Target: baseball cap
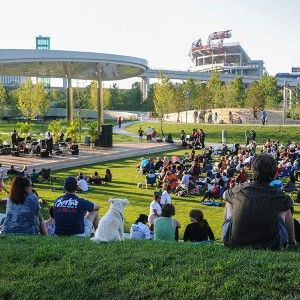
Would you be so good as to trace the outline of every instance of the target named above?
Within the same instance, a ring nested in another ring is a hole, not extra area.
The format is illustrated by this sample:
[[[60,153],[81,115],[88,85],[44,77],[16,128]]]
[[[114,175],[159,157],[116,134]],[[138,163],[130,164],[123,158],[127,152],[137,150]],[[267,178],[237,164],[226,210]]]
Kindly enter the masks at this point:
[[[70,176],[66,178],[64,182],[64,189],[68,192],[72,192],[76,191],[77,187],[77,181],[75,177]]]

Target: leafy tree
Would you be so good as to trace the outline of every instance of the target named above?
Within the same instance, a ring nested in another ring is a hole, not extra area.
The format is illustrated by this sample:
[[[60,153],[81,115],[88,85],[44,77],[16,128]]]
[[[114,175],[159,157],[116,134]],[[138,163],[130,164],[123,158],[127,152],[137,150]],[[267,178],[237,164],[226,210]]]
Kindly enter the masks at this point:
[[[177,111],[178,117],[177,119],[179,120],[179,115],[182,110],[184,110],[186,102],[186,97],[185,93],[184,86],[183,84],[175,83],[173,89],[174,87],[174,97],[172,102],[172,106],[171,107],[173,111],[173,108],[176,113]],[[190,90],[186,90],[190,93],[191,93]],[[189,108],[188,106],[187,108]],[[189,96],[190,98],[190,95]]]
[[[18,116],[20,115],[20,111],[18,107],[18,90],[16,89],[12,90],[8,93],[8,101],[7,106],[8,114],[11,116]]]
[[[253,109],[253,114],[256,119],[257,117],[257,111],[260,109],[264,109],[265,107],[265,102],[266,100],[264,92],[262,90],[258,81],[254,81],[246,90],[246,106]]]
[[[245,88],[241,77],[239,76],[232,81],[228,83],[224,86],[224,102],[226,106],[226,107],[231,108],[236,107],[240,107],[240,108],[244,106],[245,96]]]
[[[72,139],[73,142],[75,142],[79,140],[80,125],[79,122],[80,122],[79,119],[74,119],[71,123],[71,125],[67,127],[66,131],[67,137]]]
[[[218,72],[214,72],[211,74],[211,78],[208,80],[207,84],[207,88],[209,92],[209,96],[210,94],[212,98],[211,104],[212,102],[212,107],[225,107],[224,102],[223,89],[223,85]]]
[[[90,85],[89,86],[89,95],[90,107],[95,110],[97,109],[97,90],[98,86],[96,81],[92,81]],[[110,109],[110,102],[111,94],[109,89],[105,89],[104,87],[103,92],[103,109]]]
[[[56,120],[52,120],[48,125],[48,132],[49,130],[52,134],[55,142],[58,142],[60,134],[61,133],[63,132],[62,121]]]
[[[148,88],[147,98],[141,103],[141,110],[148,111],[154,111],[154,85],[152,84],[150,84]]]
[[[0,117],[3,117],[7,108],[7,102],[8,98],[7,93],[5,87],[1,82],[0,85]]]
[[[271,76],[266,73],[258,80],[258,83],[264,95],[265,99],[265,106],[268,108],[279,108],[282,101],[282,97],[280,93],[280,90],[277,84],[277,80],[275,76]]]
[[[45,92],[43,83],[41,82],[35,85],[34,86],[29,77],[18,89],[17,95],[18,99],[18,107],[22,113],[24,117],[31,119],[39,115],[43,116],[45,112],[49,107],[49,103],[47,99],[47,96]]]
[[[94,143],[95,143],[95,142],[98,137],[98,123],[96,122],[91,122],[93,123],[89,123],[89,126],[87,132],[88,135],[91,136],[91,142]]]
[[[154,104],[155,110],[159,118],[161,126],[161,134],[164,135],[163,132],[163,125],[162,127],[163,119],[163,115],[169,112],[170,111],[171,103],[174,98],[174,90],[170,81],[168,77],[163,75],[159,78],[159,82],[154,85]]]
[[[210,92],[205,84],[200,83],[196,85],[196,97],[193,103],[193,108],[195,109],[206,110],[212,107],[212,96]]]
[[[32,125],[31,123],[23,122],[18,122],[17,125],[18,130],[19,128],[19,132],[24,134],[28,135],[28,134],[32,129]]]

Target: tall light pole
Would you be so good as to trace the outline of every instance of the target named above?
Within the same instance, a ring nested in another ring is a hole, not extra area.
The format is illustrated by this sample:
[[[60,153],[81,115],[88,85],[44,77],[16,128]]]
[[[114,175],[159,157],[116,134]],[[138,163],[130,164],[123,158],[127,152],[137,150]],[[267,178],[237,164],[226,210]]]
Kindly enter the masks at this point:
[[[188,116],[189,102],[190,90],[186,90],[185,93],[185,97],[186,111],[186,124],[187,122]]]

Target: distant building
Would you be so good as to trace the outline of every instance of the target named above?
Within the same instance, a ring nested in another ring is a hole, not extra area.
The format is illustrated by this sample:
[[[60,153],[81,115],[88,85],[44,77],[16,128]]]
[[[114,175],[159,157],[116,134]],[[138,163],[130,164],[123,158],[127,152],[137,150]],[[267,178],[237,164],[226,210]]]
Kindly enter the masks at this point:
[[[36,49],[39,50],[50,50],[50,37],[44,37],[40,35],[41,36],[36,37]],[[51,85],[50,84],[50,78],[36,78],[37,82],[43,82],[45,88],[50,89]]]
[[[5,87],[9,87],[12,88],[18,87],[24,82],[25,78],[26,77],[20,76],[16,76],[4,75],[0,75],[0,81]]]
[[[288,80],[293,79],[300,79],[300,67],[292,67],[291,72],[292,73],[277,73],[276,76],[278,79]]]
[[[199,39],[192,43],[189,55],[194,63],[194,67],[190,70],[193,72],[211,72],[215,71],[227,74],[234,74],[244,76],[261,76],[264,72],[264,64],[263,60],[251,60],[250,58],[240,44],[236,42],[224,43],[223,40],[231,37],[231,30],[227,30],[225,31],[215,32],[210,35],[206,44],[202,44],[202,40]]]

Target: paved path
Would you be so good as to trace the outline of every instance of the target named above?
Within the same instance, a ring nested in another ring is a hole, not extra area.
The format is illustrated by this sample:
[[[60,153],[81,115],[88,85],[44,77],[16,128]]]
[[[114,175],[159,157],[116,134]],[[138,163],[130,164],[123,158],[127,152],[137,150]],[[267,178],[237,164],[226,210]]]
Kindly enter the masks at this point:
[[[82,166],[116,159],[126,158],[136,156],[150,155],[159,152],[171,150],[178,148],[179,144],[151,143],[117,143],[111,148],[101,148],[93,149],[89,147],[80,147],[79,157],[70,155],[66,156],[54,156],[47,158],[42,158],[39,156],[26,155],[17,157],[9,155],[0,155],[0,163],[6,168],[14,165],[17,169],[21,169],[25,164],[31,171],[34,167],[38,173],[43,168],[50,168],[53,170]]]

